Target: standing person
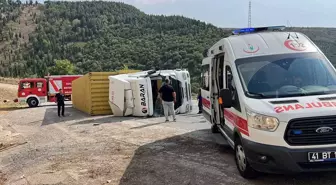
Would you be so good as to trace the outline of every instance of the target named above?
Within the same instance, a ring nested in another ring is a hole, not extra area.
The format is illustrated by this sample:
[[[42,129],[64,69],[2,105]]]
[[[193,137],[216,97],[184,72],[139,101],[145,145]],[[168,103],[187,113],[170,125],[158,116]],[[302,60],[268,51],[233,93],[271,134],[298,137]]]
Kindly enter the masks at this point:
[[[64,99],[64,95],[62,89],[59,89],[59,93],[56,94],[56,101],[58,109],[58,115],[60,118],[60,111],[61,111],[60,109],[62,108],[62,115],[64,118],[64,105],[65,107]]]
[[[199,89],[198,98],[197,96],[198,102],[199,111],[198,114],[201,114],[202,112],[202,102],[201,89]]]
[[[165,84],[159,89],[160,97],[162,101],[164,112],[165,118],[167,123],[169,121],[168,116],[168,112],[170,112],[172,114],[174,122],[175,121],[176,121],[175,113],[174,108],[174,104],[176,101],[176,94],[172,86],[170,85],[169,84],[169,80],[168,77],[165,81]]]

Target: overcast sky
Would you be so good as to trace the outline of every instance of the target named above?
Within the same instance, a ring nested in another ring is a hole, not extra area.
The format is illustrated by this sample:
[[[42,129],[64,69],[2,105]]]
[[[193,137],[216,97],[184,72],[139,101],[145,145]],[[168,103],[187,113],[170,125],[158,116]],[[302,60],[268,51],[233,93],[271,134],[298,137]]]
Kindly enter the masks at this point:
[[[246,27],[248,23],[248,0],[115,0],[118,1],[122,1],[135,6],[146,13],[151,14],[178,15],[182,15],[204,21],[222,27]],[[325,27],[336,27],[336,0],[252,0],[252,26],[284,25],[288,27],[288,21],[292,26]]]
[[[287,21],[293,26],[326,27],[336,27],[336,0],[252,0],[252,26],[281,25],[287,25]],[[221,27],[246,27],[248,22],[248,0],[125,0],[147,13],[156,14],[163,14],[170,15],[174,14],[181,15],[205,21]]]

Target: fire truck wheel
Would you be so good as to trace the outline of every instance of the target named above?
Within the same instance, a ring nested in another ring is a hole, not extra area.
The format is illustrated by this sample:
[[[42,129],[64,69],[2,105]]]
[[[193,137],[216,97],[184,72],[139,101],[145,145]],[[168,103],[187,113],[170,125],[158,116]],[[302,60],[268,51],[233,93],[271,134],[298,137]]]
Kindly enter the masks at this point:
[[[27,102],[30,108],[31,107],[37,107],[38,105],[38,100],[37,99],[32,97],[33,98],[29,98],[27,101]]]
[[[241,141],[238,137],[235,141],[235,148],[234,146],[235,152],[235,160],[237,168],[241,176],[247,179],[253,179],[258,177],[259,173],[252,168],[249,163],[246,157],[244,149]]]

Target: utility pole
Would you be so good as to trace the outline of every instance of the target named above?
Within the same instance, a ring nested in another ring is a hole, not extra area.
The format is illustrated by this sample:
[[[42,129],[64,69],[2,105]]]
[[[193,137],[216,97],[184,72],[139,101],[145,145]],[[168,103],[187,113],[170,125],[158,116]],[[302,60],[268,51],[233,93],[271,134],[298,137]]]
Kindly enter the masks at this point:
[[[249,2],[248,18],[248,28],[251,28],[251,17],[252,11],[251,13],[252,7],[252,5],[251,0]]]

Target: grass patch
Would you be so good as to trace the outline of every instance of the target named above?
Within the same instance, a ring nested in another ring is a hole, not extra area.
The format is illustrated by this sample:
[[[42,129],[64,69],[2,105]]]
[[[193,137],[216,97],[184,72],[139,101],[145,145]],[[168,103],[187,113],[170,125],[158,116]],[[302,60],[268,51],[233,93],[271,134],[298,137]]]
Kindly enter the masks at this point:
[[[17,110],[18,109],[26,108],[29,107],[25,104],[14,103],[2,104],[1,102],[0,107],[0,112],[3,111]]]

